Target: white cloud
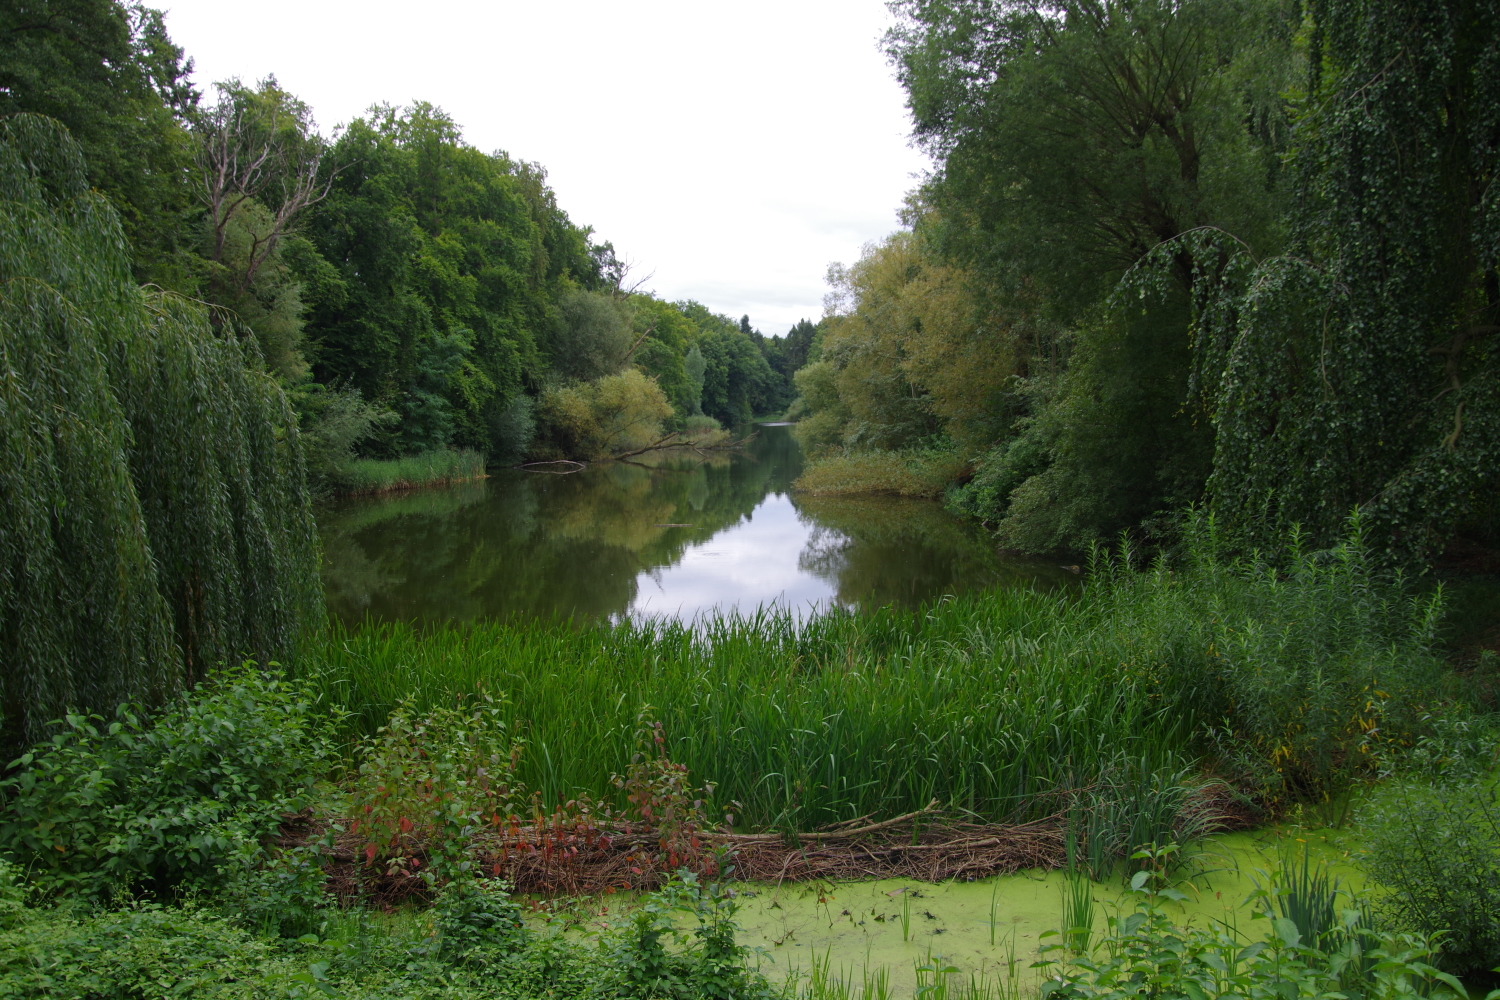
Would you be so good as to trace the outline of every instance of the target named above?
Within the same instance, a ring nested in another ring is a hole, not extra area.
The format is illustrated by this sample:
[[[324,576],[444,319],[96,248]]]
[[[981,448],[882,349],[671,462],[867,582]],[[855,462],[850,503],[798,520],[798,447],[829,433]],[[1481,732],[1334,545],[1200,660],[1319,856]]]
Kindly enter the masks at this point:
[[[168,10],[168,30],[197,62],[199,86],[232,76],[253,80],[274,72],[284,87],[310,103],[325,127],[350,120],[372,103],[426,100],[450,112],[473,145],[544,164],[564,209],[654,276],[648,285],[667,298],[698,298],[716,312],[746,314],[767,334],[821,314],[822,278],[829,260],[853,261],[862,244],[894,230],[901,199],[928,162],[908,145],[904,97],[877,45],[890,19],[879,0],[766,0],[760,3],[646,2],[487,3],[441,0],[418,5],[377,0],[361,4],[267,0],[248,18],[243,9],[214,0],[180,0]]]

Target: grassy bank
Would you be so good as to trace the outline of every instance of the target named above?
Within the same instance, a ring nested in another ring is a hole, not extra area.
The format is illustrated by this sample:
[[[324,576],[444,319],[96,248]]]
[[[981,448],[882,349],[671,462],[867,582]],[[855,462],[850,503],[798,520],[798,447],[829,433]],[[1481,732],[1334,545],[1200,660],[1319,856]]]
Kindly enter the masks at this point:
[[[360,495],[390,492],[426,486],[463,482],[485,478],[485,458],[477,452],[469,450],[437,449],[416,455],[390,460],[355,459],[342,465],[333,478],[333,491],[340,495]]]
[[[1101,558],[1079,598],[1011,589],[941,603],[920,612],[830,613],[798,625],[791,615],[713,616],[688,625],[672,622],[599,627],[529,621],[418,629],[381,624],[332,634],[310,661],[308,675],[329,700],[348,707],[354,728],[369,734],[409,695],[418,710],[479,690],[497,699],[508,727],[527,742],[519,773],[551,802],[585,792],[601,800],[617,795],[609,776],[625,772],[640,712],[662,723],[672,758],[718,789],[747,827],[804,829],[867,815],[891,815],[921,808],[934,798],[991,820],[1036,818],[1058,808],[1058,791],[1088,787],[1124,770],[1179,774],[1199,760],[1271,808],[1303,801],[1336,808],[1342,793],[1446,712],[1467,712],[1468,691],[1432,652],[1440,607],[1378,584],[1358,545],[1294,557],[1281,566],[1214,561],[1210,536],[1200,536],[1196,561],[1180,570],[1132,571],[1125,563]]]
[[[1451,969],[1489,969],[1500,950],[1482,902],[1500,881],[1495,842],[1494,741],[1468,679],[1436,656],[1442,605],[1374,572],[1358,539],[1317,554],[1290,549],[1276,564],[1218,559],[1211,524],[1194,522],[1182,565],[1144,569],[1100,556],[1080,593],[999,591],[914,612],[830,613],[799,623],[785,614],[607,626],[527,621],[427,629],[374,625],[322,635],[293,680],[247,665],[222,672],[152,717],[125,708],[113,721],[72,716],[0,781],[0,997],[192,996],[842,998],[861,992],[810,951],[796,981],[775,965],[757,973],[722,884],[728,857],[709,828],[728,807],[740,829],[797,831],[787,860],[833,842],[802,839],[815,826],[905,814],[940,799],[951,818],[1000,824],[1037,819],[1070,845],[1063,922],[1092,907],[1093,879],[1161,888],[1181,873],[1168,846],[1196,835],[1187,795],[1213,778],[1262,811],[1342,820],[1352,791],[1395,773],[1414,788],[1371,811],[1372,872],[1392,893],[1354,926],[1317,924],[1348,901],[1289,869],[1276,874],[1289,890],[1252,903],[1274,915],[1261,953],[1230,928],[1180,927],[1159,896],[1141,895],[1141,918],[1104,926],[1101,940],[1064,926],[1070,949],[1040,975],[1068,981],[1072,996],[1102,995],[1137,972],[1140,955],[1183,954],[1182,964],[1149,973],[1163,990],[1191,977],[1244,996],[1291,976],[1326,993],[1398,950],[1387,979],[1431,984],[1432,933],[1452,927]],[[510,897],[504,880],[537,865],[615,864],[607,889],[641,889],[626,902],[609,895],[569,910]],[[912,972],[929,996],[1010,997],[1014,983],[961,977],[935,958]],[[862,914],[908,946],[913,920],[938,921],[902,900]],[[718,785],[712,804],[698,801],[703,782]]]

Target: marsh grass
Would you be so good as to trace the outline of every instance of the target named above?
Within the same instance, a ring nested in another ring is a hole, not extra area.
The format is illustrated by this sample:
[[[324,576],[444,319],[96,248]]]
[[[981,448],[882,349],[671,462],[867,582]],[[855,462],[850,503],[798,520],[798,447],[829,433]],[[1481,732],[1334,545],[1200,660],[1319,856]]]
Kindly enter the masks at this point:
[[[617,796],[609,777],[628,767],[637,714],[649,705],[671,752],[744,828],[802,831],[867,815],[894,815],[921,809],[932,800],[990,822],[1027,821],[1059,813],[1080,799],[1092,826],[1084,839],[1090,867],[1098,871],[1142,844],[1189,841],[1182,811],[1205,751],[1231,779],[1273,804],[1325,800],[1376,772],[1386,745],[1410,744],[1441,708],[1462,703],[1464,690],[1429,649],[1439,609],[1377,579],[1356,536],[1338,550],[1292,554],[1280,565],[1218,560],[1211,524],[1199,523],[1182,566],[1134,567],[1127,547],[1118,557],[1097,553],[1081,595],[1010,589],[939,602],[922,610],[833,611],[803,618],[783,609],[603,625],[529,620],[476,622],[419,629],[400,623],[333,628],[305,666],[328,700],[349,708],[352,727],[372,734],[405,697],[419,710],[477,691],[494,698],[509,731],[527,743],[518,776],[550,802]]]
[[[341,465],[332,478],[334,492],[344,495],[376,494],[426,486],[465,482],[484,478],[486,473],[484,456],[472,450],[435,449],[421,454],[390,460],[356,459]]]

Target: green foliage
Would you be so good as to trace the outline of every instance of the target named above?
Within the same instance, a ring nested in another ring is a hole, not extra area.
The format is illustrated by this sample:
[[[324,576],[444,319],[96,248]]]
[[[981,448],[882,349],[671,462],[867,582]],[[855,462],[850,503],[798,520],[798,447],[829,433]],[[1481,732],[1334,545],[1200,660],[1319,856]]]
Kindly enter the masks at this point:
[[[270,852],[254,841],[242,841],[230,847],[231,856],[216,866],[216,876],[203,882],[225,917],[237,925],[262,936],[295,938],[318,931],[327,920],[335,901],[328,888],[327,843],[317,842]]]
[[[336,492],[347,495],[379,493],[431,485],[439,485],[477,480],[485,477],[486,464],[482,454],[469,450],[457,450],[444,448],[388,460],[366,459],[350,459],[334,467],[328,479]]]
[[[202,908],[176,908],[142,904],[115,911],[74,918],[61,911],[32,911],[20,926],[0,934],[0,996],[10,1000],[162,1000],[177,997],[270,997],[272,991],[255,989],[253,983],[288,982],[295,964],[279,961],[269,945],[255,940],[225,920]]]
[[[886,451],[833,454],[812,460],[794,485],[795,489],[816,495],[832,496],[854,494],[890,494],[913,497],[934,498],[941,496],[947,485],[960,476],[968,463],[950,451],[931,449],[909,449],[902,451]]]
[[[1005,458],[1000,475],[1016,479],[1029,463],[1035,469],[1037,445],[1045,449],[1045,465],[1014,486],[1003,508],[983,512],[994,519],[1004,545],[1025,551],[1083,550],[1123,529],[1197,501],[1210,470],[1212,439],[1207,426],[1183,405],[1191,354],[1185,333],[1184,309],[1169,301],[1085,327],[1077,339],[1068,367]]]
[[[1493,778],[1488,777],[1450,782],[1397,781],[1382,791],[1362,819],[1368,842],[1362,863],[1372,879],[1389,890],[1381,905],[1395,923],[1429,935],[1444,931],[1444,964],[1460,973],[1492,970],[1500,961],[1500,801]]]
[[[632,345],[631,318],[626,303],[606,293],[576,290],[562,294],[557,304],[558,317],[549,344],[553,372],[567,380],[588,381],[619,373],[626,363]]]
[[[385,725],[358,747],[358,776],[350,793],[349,810],[355,818],[351,830],[365,842],[365,862],[382,861],[390,871],[416,870],[432,884],[466,875],[470,868],[469,849],[476,834],[489,825],[513,822],[518,814],[527,810],[525,788],[513,777],[524,745],[509,734],[500,706],[483,699],[467,705],[434,708],[420,715],[409,698],[396,706]]]
[[[53,736],[17,759],[0,785],[5,807],[0,824],[0,849],[10,861],[26,866],[32,879],[49,891],[76,889],[96,895],[144,884],[166,887],[203,880],[243,849],[275,831],[283,816],[306,807],[333,751],[324,716],[314,713],[312,689],[247,665],[215,674],[153,719],[125,705],[110,722],[98,716],[68,715]]]
[[[10,738],[39,735],[43,723],[72,707],[106,712],[122,701],[158,702],[211,665],[248,653],[265,660],[291,657],[305,629],[322,620],[315,533],[304,482],[296,419],[276,383],[259,371],[236,339],[216,336],[200,303],[158,290],[144,290],[131,283],[118,218],[104,200],[87,189],[79,149],[54,121],[23,115],[0,122],[0,443],[5,477],[0,488],[0,625],[8,659],[0,697]]]
[[[707,364],[698,345],[694,344],[689,350],[683,361],[685,378],[688,386],[687,394],[690,401],[689,414],[693,416],[702,416],[702,394],[705,381]]]
[[[1206,788],[1195,767],[1173,753],[1161,754],[1148,749],[1138,755],[1119,754],[1104,762],[1085,789],[1075,793],[1068,820],[1069,867],[1095,881],[1103,881],[1137,850],[1148,845],[1195,842],[1211,831],[1212,818],[1189,806],[1189,799]],[[1181,861],[1177,854],[1166,858],[1173,868]],[[1125,875],[1130,876],[1137,866],[1126,864]],[[1084,891],[1076,886],[1067,891],[1077,894]]]
[[[1108,930],[1089,953],[1064,962],[1050,961],[1053,977],[1043,988],[1042,996],[1062,998],[1119,998],[1141,995],[1184,997],[1232,996],[1268,1000],[1361,998],[1367,1000],[1403,997],[1461,998],[1469,996],[1457,979],[1434,966],[1440,947],[1427,936],[1376,932],[1365,927],[1357,910],[1344,910],[1340,924],[1319,941],[1303,934],[1292,920],[1255,913],[1270,924],[1263,940],[1246,941],[1221,924],[1210,928],[1175,925],[1162,906],[1162,898],[1184,898],[1176,889],[1147,889],[1153,875],[1144,869],[1132,881],[1140,896],[1133,914],[1107,917]]]
[[[592,382],[566,386],[550,391],[542,397],[538,418],[546,441],[537,445],[537,453],[555,457],[603,458],[644,448],[663,438],[663,424],[672,414],[671,406],[656,382],[635,368],[618,374],[604,376]]]
[[[398,419],[396,414],[367,403],[357,390],[347,386],[324,386],[313,383],[300,385],[289,394],[298,411],[310,490],[317,495],[341,489],[344,485],[342,474],[354,458],[354,447],[367,438],[380,426]]]
[[[196,147],[186,126],[199,98],[188,79],[192,64],[166,34],[162,11],[114,0],[14,0],[0,9],[0,118],[22,113],[46,116],[62,123],[82,148],[88,185],[103,194],[119,215],[133,277],[187,293],[194,291],[198,278],[195,182],[191,172]]]
[[[702,884],[693,873],[684,871],[664,888],[648,896],[631,916],[629,924],[615,938],[613,954],[625,996],[644,998],[707,998],[711,1000],[744,1000],[775,995],[761,978],[747,971],[744,962],[746,949],[736,943],[734,915],[739,905],[731,888],[719,883]],[[680,914],[691,915],[697,923],[690,935],[680,931],[676,917]]]
[[[329,155],[330,194],[307,213],[305,236],[338,276],[321,282],[325,292],[312,294],[306,335],[316,349],[315,376],[319,382],[353,386],[368,400],[401,416],[361,448],[368,457],[389,457],[453,444],[485,453],[515,450],[516,438],[504,436],[504,412],[524,389],[547,381],[547,350],[556,329],[571,330],[557,304],[563,300],[585,304],[596,302],[577,288],[600,288],[603,280],[587,234],[561,211],[540,167],[499,154],[487,155],[463,143],[458,126],[438,108],[417,103],[409,108],[378,106],[348,126]],[[345,167],[331,179],[332,163]]]
[[[851,417],[850,411],[841,398],[837,383],[837,370],[832,363],[820,360],[809,364],[797,372],[794,380],[800,406],[794,434],[805,450],[814,455],[821,451],[843,444],[844,427]]]
[[[468,878],[457,878],[445,885],[435,900],[433,913],[440,951],[451,960],[462,961],[480,951],[518,952],[527,944],[529,936],[520,907],[503,887],[490,881]]]
[[[318,656],[321,678],[372,732],[408,693],[420,711],[479,685],[508,692],[503,714],[512,732],[526,731],[529,746],[516,775],[552,803],[586,792],[601,802],[617,795],[609,775],[627,770],[637,709],[648,702],[665,728],[670,754],[754,827],[811,828],[869,814],[896,814],[922,808],[933,798],[996,820],[1049,814],[1057,791],[1107,782],[1119,811],[1104,842],[1112,855],[1163,836],[1182,772],[1197,752],[1213,752],[1231,777],[1276,809],[1303,802],[1336,810],[1350,786],[1377,776],[1396,749],[1432,730],[1434,717],[1467,712],[1469,693],[1428,648],[1439,607],[1381,582],[1356,538],[1335,552],[1302,553],[1289,571],[1258,562],[1215,562],[1212,533],[1203,527],[1196,560],[1175,571],[1163,565],[1145,573],[1101,556],[1079,599],[1015,588],[942,603],[921,611],[830,612],[800,621],[786,613],[711,616],[690,625],[667,622],[580,627],[547,621],[483,622],[419,633],[404,625],[381,625],[333,634]]]
[[[1047,309],[1078,317],[1106,296],[1115,278],[1152,247],[1198,225],[1217,224],[1256,242],[1276,240],[1278,160],[1287,133],[1276,96],[1291,81],[1292,37],[1300,21],[1297,5],[1280,2],[1113,3],[1073,0],[1023,6],[907,0],[896,7],[900,20],[886,40],[914,114],[917,137],[941,167],[922,195],[942,214],[942,239],[1011,297],[1034,295],[1038,284]]]

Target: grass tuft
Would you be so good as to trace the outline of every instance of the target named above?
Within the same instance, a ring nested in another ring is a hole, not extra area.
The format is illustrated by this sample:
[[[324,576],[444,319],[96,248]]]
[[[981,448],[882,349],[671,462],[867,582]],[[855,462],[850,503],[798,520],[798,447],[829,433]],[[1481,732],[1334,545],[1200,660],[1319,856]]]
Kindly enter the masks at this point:
[[[486,473],[485,460],[480,453],[469,450],[436,449],[421,454],[390,460],[355,459],[341,466],[334,477],[334,492],[344,495],[376,494],[426,486],[448,484],[483,479]]]

